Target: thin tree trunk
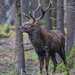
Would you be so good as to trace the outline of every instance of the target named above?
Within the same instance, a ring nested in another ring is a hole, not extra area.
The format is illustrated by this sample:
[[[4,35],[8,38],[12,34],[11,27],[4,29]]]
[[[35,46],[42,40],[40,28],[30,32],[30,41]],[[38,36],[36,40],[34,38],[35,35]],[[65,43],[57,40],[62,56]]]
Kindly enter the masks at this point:
[[[67,0],[64,0],[64,12],[65,10],[64,15],[64,24],[66,27],[67,17],[67,10],[66,12],[67,8]]]
[[[55,27],[56,27],[56,10],[55,6],[56,8],[57,2],[57,0],[51,0],[53,1],[52,6],[52,8],[55,8],[55,9],[52,9],[51,12],[51,17],[55,19],[52,19],[52,26]]]
[[[20,0],[16,0],[15,4],[16,12],[15,27],[16,25],[16,52],[17,56],[18,68],[19,72],[25,72],[25,62],[24,53],[23,40],[23,35],[19,28],[21,25],[21,5]]]
[[[64,5],[64,0],[57,0],[57,29],[58,27],[60,31],[64,33],[64,7],[63,9]]]
[[[63,34],[64,32],[64,7],[63,9],[64,4],[64,0],[57,0],[57,6],[56,4],[57,8],[56,6],[57,10],[56,14],[57,12],[56,16],[57,22],[56,21],[57,25],[57,27]],[[58,62],[61,62],[62,61],[60,57],[57,55],[56,55]]]

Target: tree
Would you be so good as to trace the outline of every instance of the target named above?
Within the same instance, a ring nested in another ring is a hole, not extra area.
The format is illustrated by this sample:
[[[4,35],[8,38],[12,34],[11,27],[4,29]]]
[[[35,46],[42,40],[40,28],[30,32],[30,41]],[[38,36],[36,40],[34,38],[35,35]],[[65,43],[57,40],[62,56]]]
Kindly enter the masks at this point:
[[[52,18],[51,22],[52,20],[52,26],[56,27],[56,12],[57,0],[52,0],[53,3],[52,3],[51,16],[51,20]]]
[[[57,0],[57,29],[58,27],[60,31],[64,33],[64,0]]]
[[[17,46],[16,51],[17,57],[18,67],[19,73],[21,71],[25,72],[25,62],[24,53],[23,40],[23,36],[22,32],[21,32],[19,27],[21,26],[21,21],[22,23],[21,18],[21,5],[20,0],[15,0],[15,4],[16,16],[15,22],[16,30],[16,48]]]
[[[67,43],[66,48],[67,54],[69,52],[74,44],[74,40],[75,30],[75,0],[70,0],[69,4],[68,2],[69,5],[67,6],[69,6],[67,10]],[[72,3],[71,4],[71,2],[72,2]]]

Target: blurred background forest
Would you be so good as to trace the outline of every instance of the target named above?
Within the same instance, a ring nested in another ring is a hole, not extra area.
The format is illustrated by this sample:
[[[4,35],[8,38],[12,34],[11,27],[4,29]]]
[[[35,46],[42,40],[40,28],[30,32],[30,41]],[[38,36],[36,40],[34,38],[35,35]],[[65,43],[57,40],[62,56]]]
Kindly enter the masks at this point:
[[[15,9],[16,8],[15,3],[18,0],[0,0],[0,75],[19,75],[20,72],[20,75],[24,75],[22,73],[22,69],[26,69],[27,73],[27,75],[39,75],[39,62],[36,54],[34,50],[34,48],[31,43],[28,37],[28,35],[27,33],[21,34],[17,34],[20,30],[17,29],[17,27],[21,26],[18,22],[15,17],[16,16]],[[47,12],[44,17],[41,23],[43,25],[48,29],[53,30],[51,29],[59,28],[59,30],[63,33],[64,33],[66,40],[65,46],[66,52],[66,54],[68,65],[70,71],[70,75],[75,75],[75,0],[51,0],[52,2],[51,7]],[[21,19],[22,23],[21,24],[26,21],[27,21],[26,17],[24,15],[25,13],[29,15],[29,12],[34,10],[36,9],[38,4],[38,0],[20,0],[21,8]],[[57,68],[56,73],[58,75],[66,75],[65,67],[64,67],[63,63],[62,63],[60,58],[58,57],[57,59],[59,63]],[[49,0],[40,0],[43,5],[43,9],[45,9],[48,5]],[[53,66],[51,61],[50,60],[49,71],[51,74],[52,70]],[[36,16],[40,15],[40,11],[36,13]],[[14,43],[18,43],[17,45]],[[45,73],[42,74],[46,75]],[[16,41],[18,40],[19,42]],[[19,31],[16,31],[17,30]],[[20,38],[17,38],[18,37]]]

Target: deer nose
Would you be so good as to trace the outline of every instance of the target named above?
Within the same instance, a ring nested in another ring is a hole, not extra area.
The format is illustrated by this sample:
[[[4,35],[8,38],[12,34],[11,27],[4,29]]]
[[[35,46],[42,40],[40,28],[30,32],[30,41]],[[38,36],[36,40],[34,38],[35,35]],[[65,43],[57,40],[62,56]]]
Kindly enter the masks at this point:
[[[23,32],[27,29],[25,27],[21,26],[20,29],[21,32]]]

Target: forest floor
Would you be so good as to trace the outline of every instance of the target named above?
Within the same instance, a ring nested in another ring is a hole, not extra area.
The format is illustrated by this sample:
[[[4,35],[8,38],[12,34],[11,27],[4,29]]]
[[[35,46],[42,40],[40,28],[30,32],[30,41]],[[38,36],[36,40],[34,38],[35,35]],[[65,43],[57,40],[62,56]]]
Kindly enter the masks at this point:
[[[15,48],[15,40],[14,33],[13,36],[12,34],[10,38],[6,38],[0,39],[0,75],[16,75],[18,74],[14,73],[15,71],[13,70],[17,68],[17,60]],[[26,68],[28,75],[40,75],[39,72],[39,63],[38,58],[34,50],[35,49],[28,51],[26,49],[25,53],[26,67]],[[24,45],[25,49],[32,48],[33,48],[31,44],[30,43],[29,38],[28,40],[28,35],[26,34],[24,34],[24,39],[25,37],[24,41]],[[49,69],[49,73],[51,73],[53,69],[52,70],[53,66],[51,61],[50,63]],[[75,75],[74,70],[71,69],[70,71],[70,75]],[[63,72],[61,73],[56,73],[56,75],[65,75]],[[43,75],[46,75],[45,69],[43,72]]]

